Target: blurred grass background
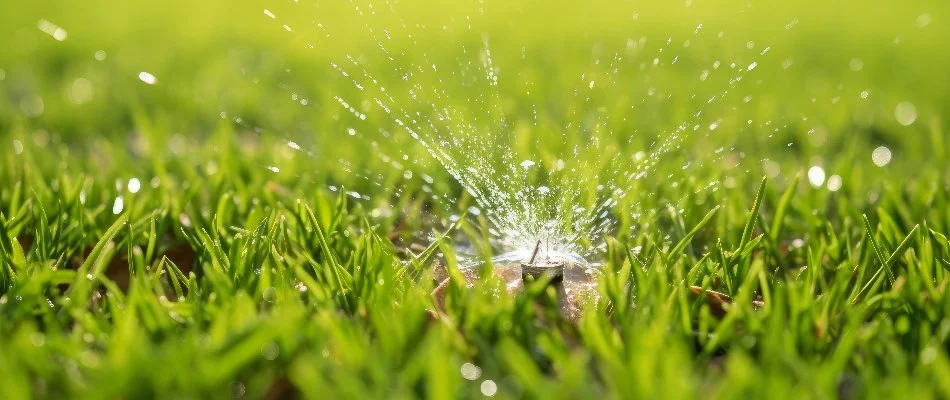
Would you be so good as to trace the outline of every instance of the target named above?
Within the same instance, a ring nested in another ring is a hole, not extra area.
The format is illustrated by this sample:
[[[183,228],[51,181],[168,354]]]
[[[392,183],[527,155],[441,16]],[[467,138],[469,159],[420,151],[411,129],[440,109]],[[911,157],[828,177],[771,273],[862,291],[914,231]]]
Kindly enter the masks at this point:
[[[948,114],[946,71],[949,67],[947,5],[914,1],[900,4],[843,2],[770,3],[642,2],[497,2],[445,3],[416,1],[397,4],[395,14],[380,2],[374,15],[360,17],[355,9],[371,10],[370,3],[330,2],[217,3],[165,2],[127,4],[93,3],[80,7],[58,2],[16,4],[2,17],[0,63],[3,72],[0,123],[3,134],[60,154],[40,161],[51,174],[49,158],[67,160],[73,172],[114,174],[123,171],[175,180],[161,173],[170,166],[201,170],[207,154],[234,151],[208,138],[221,129],[238,131],[233,145],[245,148],[252,162],[213,169],[253,169],[284,162],[278,182],[289,184],[338,182],[358,191],[399,190],[387,173],[391,166],[360,151],[376,142],[376,152],[394,159],[407,154],[419,172],[440,178],[436,192],[459,193],[443,169],[417,144],[404,135],[382,140],[374,131],[392,129],[393,123],[328,65],[352,54],[372,73],[398,81],[372,41],[366,26],[393,31],[405,65],[423,65],[425,58],[451,69],[458,63],[462,43],[474,49],[486,33],[502,80],[503,106],[513,129],[530,125],[529,104],[541,104],[540,124],[521,143],[557,143],[557,131],[572,123],[563,116],[581,100],[572,94],[580,75],[604,76],[607,70],[593,61],[627,49],[619,83],[601,91],[578,121],[582,126],[605,107],[614,122],[604,136],[619,142],[634,135],[631,151],[645,149],[689,119],[708,96],[722,94],[728,74],[701,83],[697,77],[715,61],[745,67],[761,49],[770,48],[753,75],[696,121],[704,127],[719,118],[724,120],[713,135],[690,134],[687,143],[659,167],[672,170],[689,161],[698,166],[722,147],[743,158],[743,166],[733,171],[764,175],[763,160],[787,165],[767,175],[786,180],[814,165],[823,166],[828,176],[847,173],[845,190],[868,194],[878,182],[865,176],[906,176],[908,171],[934,166],[946,173],[948,145],[942,116]],[[912,102],[916,111],[915,124],[903,127],[894,119],[895,109],[900,102]],[[883,145],[895,155],[889,169],[874,168],[870,152]],[[337,94],[357,104],[370,120],[357,121],[335,102]],[[546,151],[548,160],[566,152],[566,148],[515,148],[526,159]],[[295,140],[316,156],[307,158],[278,149],[282,140]],[[41,21],[49,21],[69,33],[62,42],[37,28]],[[670,173],[659,171],[647,180],[645,187],[660,185]],[[451,94],[456,107],[472,94],[457,88]],[[721,169],[699,167],[696,175],[712,179]],[[154,75],[159,83],[146,86],[137,76],[144,71]],[[631,54],[629,44],[643,38],[646,44]],[[662,57],[664,64],[644,70],[653,57]],[[624,111],[641,99],[650,99],[632,113]],[[344,135],[351,127],[362,133],[355,140]],[[416,32],[417,45],[398,38]],[[676,65],[667,64],[674,55],[683,59]],[[853,196],[853,201],[865,203],[868,196]],[[204,145],[193,158],[186,152]],[[267,18],[263,10],[271,10],[278,18]],[[702,24],[702,36],[693,33]]]

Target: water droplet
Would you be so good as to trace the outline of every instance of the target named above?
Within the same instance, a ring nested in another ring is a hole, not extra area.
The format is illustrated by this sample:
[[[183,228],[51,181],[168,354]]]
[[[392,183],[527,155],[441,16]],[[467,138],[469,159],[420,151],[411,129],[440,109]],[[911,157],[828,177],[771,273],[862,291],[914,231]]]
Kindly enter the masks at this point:
[[[929,13],[925,13],[918,16],[918,17],[915,22],[917,27],[919,28],[923,28],[927,26],[931,23],[933,19],[931,15]]]
[[[49,35],[58,41],[63,41],[67,38],[68,34],[64,29],[44,19],[38,20],[37,26],[41,31]]]
[[[20,101],[20,108],[24,115],[31,118],[39,117],[45,111],[45,104],[42,98],[34,93],[23,97]]]
[[[879,167],[883,167],[890,163],[892,158],[892,154],[889,148],[883,146],[879,146],[872,151],[872,160],[875,165]]]
[[[825,178],[825,172],[822,167],[816,165],[810,168],[807,173],[808,179],[811,185],[817,188],[823,185]]]
[[[852,58],[850,62],[849,63],[849,67],[851,70],[856,72],[862,70],[864,65],[863,60],[859,58]]]
[[[912,124],[916,121],[917,115],[917,111],[915,106],[911,103],[906,101],[898,104],[895,109],[895,117],[898,123],[904,126],[908,126]]]
[[[481,393],[485,396],[492,397],[497,393],[497,386],[495,382],[491,380],[486,380],[481,383],[480,388]]]
[[[103,61],[107,58],[107,54],[106,52],[102,50],[99,50],[95,52],[94,57],[97,61]]]
[[[267,302],[272,303],[276,301],[277,297],[277,292],[275,288],[273,287],[269,287],[263,291],[262,296],[263,300]]]
[[[150,85],[154,85],[157,81],[157,80],[156,76],[149,72],[143,71],[138,74],[138,78],[143,82]]]
[[[24,150],[24,147],[21,141],[15,139],[12,141],[13,145],[14,153],[17,154],[22,154]]]
[[[116,197],[113,206],[112,210],[113,214],[117,215],[121,213],[123,211],[124,207],[124,200],[122,196],[121,195]]]
[[[536,163],[533,161],[529,160],[525,160],[521,162],[520,165],[522,168],[527,169],[535,165]]]
[[[94,93],[92,82],[85,78],[79,78],[74,80],[67,91],[67,96],[72,103],[79,105],[87,103],[92,100]]]
[[[278,357],[280,348],[275,342],[271,341],[263,345],[261,349],[261,353],[264,359],[271,361],[275,360]]]
[[[781,173],[780,163],[767,159],[762,161],[762,167],[763,171],[768,177],[773,178],[777,177]]]
[[[836,174],[828,178],[827,184],[827,188],[832,192],[836,192],[841,189],[842,185],[842,177]]]
[[[131,178],[128,182],[127,187],[129,192],[133,193],[133,194],[138,192],[141,188],[141,183],[139,179],[137,178]]]
[[[481,368],[471,363],[464,363],[460,369],[461,374],[464,379],[470,380],[474,380],[478,379],[481,375]]]

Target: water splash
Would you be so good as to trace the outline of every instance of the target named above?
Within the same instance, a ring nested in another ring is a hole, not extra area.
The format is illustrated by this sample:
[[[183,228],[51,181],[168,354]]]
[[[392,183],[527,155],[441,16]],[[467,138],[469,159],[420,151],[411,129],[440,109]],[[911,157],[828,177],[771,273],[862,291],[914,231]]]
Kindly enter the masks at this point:
[[[349,53],[329,63],[356,91],[332,96],[337,105],[358,120],[389,126],[379,131],[395,128],[409,135],[458,182],[475,204],[469,213],[488,222],[486,228],[501,262],[533,260],[538,254],[545,261],[583,262],[602,250],[604,236],[617,233],[618,219],[614,214],[617,204],[635,202],[649,194],[629,190],[633,183],[650,175],[666,155],[679,149],[686,138],[706,126],[705,135],[719,128],[723,117],[706,114],[707,109],[728,96],[749,74],[753,73],[772,48],[756,49],[753,40],[745,44],[753,59],[726,63],[717,59],[697,73],[699,82],[720,82],[708,97],[698,97],[698,90],[689,97],[696,105],[693,111],[667,132],[650,132],[659,139],[640,151],[630,151],[639,131],[625,131],[630,119],[663,105],[674,96],[650,84],[650,74],[685,63],[678,52],[690,47],[690,39],[679,45],[670,37],[649,48],[647,37],[631,38],[612,53],[597,46],[591,66],[576,78],[565,109],[546,112],[560,116],[561,126],[539,123],[539,111],[552,106],[539,101],[533,91],[545,91],[526,82],[515,64],[510,79],[496,63],[489,34],[476,35],[480,40],[459,42],[450,63],[444,56],[436,57],[419,40],[413,30],[434,33],[424,26],[411,26],[402,19],[391,1],[383,1],[383,10],[374,3],[351,3],[375,49],[370,56]],[[641,90],[639,99],[624,93],[626,113],[612,113],[603,98],[618,91]],[[320,38],[332,41],[335,34],[319,21],[313,21]],[[263,13],[293,35],[299,31],[284,23],[269,9]],[[396,22],[395,27],[373,22],[385,9]],[[703,36],[709,29],[700,23],[691,34]],[[464,17],[465,30],[472,34],[471,16]],[[458,197],[443,192],[442,200],[459,201]],[[522,111],[529,111],[533,121],[525,124]],[[526,48],[522,47],[521,60],[528,65]],[[402,152],[403,162],[416,162]],[[360,105],[368,102],[375,106],[374,111]],[[682,170],[695,167],[688,160]],[[299,150],[299,145],[289,141],[288,146]],[[319,47],[307,41],[307,49]],[[397,164],[392,157],[381,156]]]

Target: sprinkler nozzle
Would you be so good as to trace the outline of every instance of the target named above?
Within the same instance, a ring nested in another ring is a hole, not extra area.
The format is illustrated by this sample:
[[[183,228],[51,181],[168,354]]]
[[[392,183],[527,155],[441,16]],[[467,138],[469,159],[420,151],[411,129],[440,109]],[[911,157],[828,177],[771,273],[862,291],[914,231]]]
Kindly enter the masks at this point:
[[[535,258],[537,257],[542,241],[539,239],[534,249],[531,257],[528,262],[528,264],[534,264]]]

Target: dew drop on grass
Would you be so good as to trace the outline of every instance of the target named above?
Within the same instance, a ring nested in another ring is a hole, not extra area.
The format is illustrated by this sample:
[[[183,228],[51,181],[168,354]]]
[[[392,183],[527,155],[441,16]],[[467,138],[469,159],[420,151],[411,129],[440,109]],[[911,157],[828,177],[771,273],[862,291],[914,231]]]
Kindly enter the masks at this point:
[[[91,81],[85,78],[78,78],[72,82],[72,83],[67,91],[67,96],[72,103],[78,105],[86,104],[94,98],[94,89]]]
[[[15,138],[12,142],[14,151],[14,153],[18,155],[23,153],[24,148],[22,142],[16,139]]]
[[[852,58],[849,63],[849,67],[851,70],[856,72],[862,70],[864,66],[864,63],[862,59],[858,58]]]
[[[823,168],[817,165],[810,168],[807,173],[808,178],[811,185],[816,188],[820,187],[824,184],[825,180],[825,172]]]
[[[489,397],[494,396],[497,392],[497,384],[492,380],[489,379],[482,382],[480,386],[480,390],[483,395]]]
[[[265,360],[272,361],[278,357],[280,349],[276,342],[270,341],[262,346],[261,351],[262,356]]]
[[[135,193],[139,192],[141,188],[141,181],[137,178],[131,178],[128,182],[127,187],[128,191],[134,194]]]
[[[44,19],[40,19],[37,24],[38,29],[47,34],[57,41],[64,41],[68,36],[67,31],[53,23]]]
[[[32,118],[39,117],[45,110],[45,104],[43,98],[35,94],[31,94],[23,97],[20,101],[20,109],[25,116]]]
[[[112,210],[113,214],[117,215],[121,213],[123,211],[124,207],[124,201],[123,196],[120,195],[115,198]]]
[[[879,146],[872,151],[872,160],[875,165],[879,167],[883,167],[887,165],[891,162],[892,156],[891,150],[884,146]]]
[[[908,126],[912,124],[916,121],[917,117],[917,111],[915,106],[911,103],[906,101],[898,104],[895,109],[895,117],[898,123],[904,126]]]
[[[779,163],[765,158],[762,162],[762,167],[763,171],[768,177],[773,178],[779,176],[781,172],[781,168]]]
[[[275,288],[273,287],[269,287],[263,291],[262,297],[264,301],[271,303],[275,302],[277,297],[277,292]]]
[[[140,80],[145,83],[150,85],[154,85],[157,81],[157,80],[156,76],[149,72],[143,71],[138,74],[139,81]]]
[[[835,174],[828,178],[827,185],[828,190],[832,192],[836,192],[841,189],[842,185],[842,179],[840,175]]]
[[[477,379],[481,376],[481,368],[471,363],[466,362],[460,367],[460,372],[463,378],[467,380],[473,381]]]

